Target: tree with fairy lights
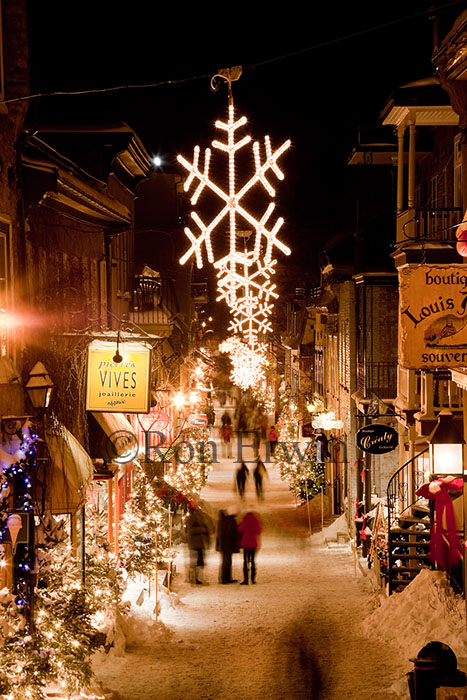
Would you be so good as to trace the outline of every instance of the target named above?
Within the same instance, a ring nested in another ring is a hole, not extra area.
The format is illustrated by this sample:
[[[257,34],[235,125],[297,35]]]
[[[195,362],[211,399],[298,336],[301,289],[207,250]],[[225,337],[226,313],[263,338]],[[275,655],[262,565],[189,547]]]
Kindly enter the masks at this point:
[[[166,567],[174,556],[170,546],[169,520],[171,516],[169,510],[164,504],[163,498],[157,495],[158,485],[150,481],[142,469],[137,472],[131,500],[127,504],[120,525],[120,535],[119,556],[121,564],[130,576],[141,575],[149,579],[153,578],[155,571],[156,555],[159,564]]]
[[[1,646],[0,663],[0,692],[13,700],[45,700],[46,688],[53,684],[68,694],[89,685],[92,677],[91,660],[95,631],[91,623],[91,607],[82,581],[82,577],[68,543],[51,536],[51,525],[56,530],[56,522],[50,517],[44,524],[45,536],[41,537],[37,549],[38,583],[35,591],[33,625],[29,622],[22,612],[18,595],[10,594],[5,588],[0,594],[0,642]]]
[[[88,686],[92,677],[91,658],[96,632],[91,620],[93,609],[70,545],[67,541],[63,521],[58,522],[49,514],[40,515],[40,523],[35,529],[35,560],[28,544],[19,539],[19,535],[22,519],[27,518],[31,528],[33,524],[32,516],[31,475],[37,471],[37,449],[39,442],[32,425],[28,421],[23,428],[23,442],[14,463],[8,463],[8,456],[4,453],[0,480],[1,492],[0,505],[0,535],[3,542],[0,557],[6,563],[5,552],[10,546],[14,556],[14,574],[12,590],[4,589],[0,592],[0,693],[12,700],[43,700],[46,696],[46,689],[53,685],[69,695],[83,687]],[[33,599],[29,572],[33,565],[37,579]],[[13,506],[14,512],[7,513]]]
[[[92,505],[86,505],[85,567],[85,584],[87,593],[92,611],[91,619],[93,626],[101,635],[105,635],[105,645],[113,644],[117,623],[119,617],[126,609],[122,602],[122,596],[124,588],[123,574],[117,559],[111,551],[107,536],[107,518],[105,513],[99,513]]]
[[[65,539],[58,543],[38,549],[39,568],[38,583],[35,602],[35,635],[39,648],[48,655],[49,680],[58,683],[63,690],[70,694],[77,689],[88,686],[92,678],[91,657],[95,641],[95,629],[92,624],[91,617],[93,610],[90,598],[83,583],[82,574],[73,555],[69,540]]]
[[[206,482],[213,461],[212,443],[209,439],[209,434],[206,428],[191,427],[183,431],[184,439],[178,444],[175,463],[167,471],[165,478],[168,483],[191,500],[198,496]]]
[[[290,490],[303,502],[316,496],[321,490],[325,483],[325,465],[317,461],[317,451],[314,442],[301,443],[299,439],[298,424],[293,406],[289,403],[285,404],[277,423],[278,433],[278,443],[273,456],[275,463],[279,466],[281,478],[288,483]]]

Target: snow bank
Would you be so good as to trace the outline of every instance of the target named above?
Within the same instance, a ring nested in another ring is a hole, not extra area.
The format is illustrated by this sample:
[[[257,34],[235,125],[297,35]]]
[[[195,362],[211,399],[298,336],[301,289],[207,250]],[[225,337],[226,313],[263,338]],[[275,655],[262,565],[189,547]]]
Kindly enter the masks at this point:
[[[333,523],[324,529],[322,534],[321,530],[316,532],[311,536],[310,540],[312,544],[321,544],[324,536],[324,540],[327,541],[337,540],[337,534],[340,532],[344,532],[348,534],[348,529],[347,522],[345,514],[341,514]]]
[[[168,593],[166,588],[159,580],[157,584],[157,599],[156,595],[156,585],[153,580],[150,587],[147,582],[143,583],[135,581],[129,579],[123,599],[128,606],[128,613],[120,618],[120,625],[127,645],[138,645],[142,642],[155,641],[164,637],[168,634],[168,630],[160,620],[160,616],[167,610],[171,609],[180,604],[179,597],[174,593]],[[113,653],[120,656],[121,649],[116,648]],[[161,578],[165,578],[165,572],[161,573]]]
[[[457,656],[458,666],[461,670],[467,670],[467,643],[465,602],[461,596],[455,594],[449,585],[444,572],[424,569],[416,577],[403,591],[384,599],[380,607],[367,617],[362,624],[364,634],[372,637],[376,636],[388,643],[400,648],[402,653],[407,657],[407,670],[414,669],[408,658],[414,658],[423,646],[431,641],[440,641],[450,646]]]

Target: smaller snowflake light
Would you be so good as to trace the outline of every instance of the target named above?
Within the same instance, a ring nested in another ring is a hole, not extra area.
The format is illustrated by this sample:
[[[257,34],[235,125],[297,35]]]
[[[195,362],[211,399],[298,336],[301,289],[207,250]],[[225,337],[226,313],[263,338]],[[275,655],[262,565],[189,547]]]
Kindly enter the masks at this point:
[[[259,346],[254,350],[249,346],[236,337],[232,337],[220,344],[219,349],[221,353],[228,353],[232,364],[232,369],[231,378],[234,384],[245,390],[265,380],[265,346]]]

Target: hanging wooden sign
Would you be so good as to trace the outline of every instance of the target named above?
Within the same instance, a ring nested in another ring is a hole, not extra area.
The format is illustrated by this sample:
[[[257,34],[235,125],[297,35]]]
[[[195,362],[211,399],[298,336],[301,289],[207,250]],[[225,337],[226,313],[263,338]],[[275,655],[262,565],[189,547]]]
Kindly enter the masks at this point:
[[[115,362],[116,348],[116,343],[96,340],[91,343],[88,348],[87,381],[86,410],[95,412],[148,413],[150,409],[151,354],[151,347],[141,342],[120,341],[120,349],[121,361]]]
[[[398,444],[398,434],[396,430],[389,426],[381,424],[372,424],[363,427],[356,433],[356,443],[358,448],[365,452],[373,454],[382,454],[394,450]]]
[[[399,353],[401,367],[416,369],[466,366],[467,362],[467,281],[466,266],[462,264],[440,265],[427,265],[407,265],[399,270],[399,314],[400,344]]]

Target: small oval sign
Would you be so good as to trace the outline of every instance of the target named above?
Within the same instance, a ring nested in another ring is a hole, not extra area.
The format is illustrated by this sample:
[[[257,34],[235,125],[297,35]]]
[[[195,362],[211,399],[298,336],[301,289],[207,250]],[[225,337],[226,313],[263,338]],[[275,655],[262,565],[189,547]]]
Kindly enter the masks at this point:
[[[362,427],[356,434],[356,441],[357,445],[362,451],[374,454],[382,454],[394,450],[398,444],[398,433],[394,428],[381,424],[373,424]]]
[[[208,420],[207,415],[203,414],[199,414],[197,415],[193,415],[189,417],[188,421],[189,425],[196,427],[206,427],[208,424]]]

